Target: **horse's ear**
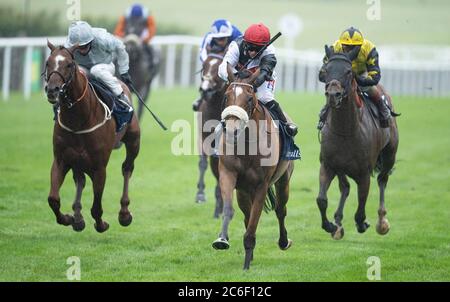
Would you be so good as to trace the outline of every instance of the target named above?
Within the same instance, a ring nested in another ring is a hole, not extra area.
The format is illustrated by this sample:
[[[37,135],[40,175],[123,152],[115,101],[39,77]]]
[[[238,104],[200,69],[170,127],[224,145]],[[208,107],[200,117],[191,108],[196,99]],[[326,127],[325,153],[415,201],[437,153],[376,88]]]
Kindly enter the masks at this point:
[[[47,38],[47,44],[48,48],[52,51],[56,48],[55,47]]]
[[[227,64],[227,70],[228,76],[228,80],[230,83],[235,81],[235,76],[232,69],[231,65],[228,62]]]
[[[352,62],[358,55],[361,47],[359,46],[355,46],[348,54],[348,57]]]
[[[326,45],[324,46],[326,57],[329,58],[334,54],[334,50],[333,48],[328,46],[329,45]]]

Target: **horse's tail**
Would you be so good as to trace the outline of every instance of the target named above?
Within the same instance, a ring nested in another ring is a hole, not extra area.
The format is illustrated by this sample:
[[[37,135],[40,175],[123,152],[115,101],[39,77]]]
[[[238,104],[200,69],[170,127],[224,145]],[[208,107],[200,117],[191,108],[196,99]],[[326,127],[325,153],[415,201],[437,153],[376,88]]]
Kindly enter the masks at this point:
[[[273,189],[273,185],[268,188],[266,199],[264,206],[264,210],[266,213],[275,209],[276,201],[276,197]]]
[[[380,154],[377,159],[376,166],[375,164],[374,170],[372,174],[372,176],[375,176],[375,174],[379,174],[382,170],[383,166],[383,159],[380,152]],[[392,167],[390,171],[389,170],[388,175],[392,175],[395,169],[395,167]]]

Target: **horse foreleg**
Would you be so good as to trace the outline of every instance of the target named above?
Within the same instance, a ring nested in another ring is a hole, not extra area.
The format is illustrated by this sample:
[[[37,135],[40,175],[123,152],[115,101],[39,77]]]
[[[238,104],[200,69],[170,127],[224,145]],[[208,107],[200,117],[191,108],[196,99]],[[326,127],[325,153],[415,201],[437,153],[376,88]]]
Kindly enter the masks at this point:
[[[244,270],[248,270],[250,267],[250,263],[253,259],[253,254],[256,243],[256,231],[257,227],[263,208],[268,187],[267,184],[261,184],[255,191],[251,210],[250,217],[246,231],[243,238],[243,242],[245,251]]]
[[[228,227],[231,220],[234,214],[234,210],[232,206],[233,190],[234,192],[237,177],[236,174],[224,169],[220,172],[220,177],[219,179],[222,196],[224,203],[222,229],[218,239],[215,240],[212,245],[216,249],[228,249],[229,247]]]
[[[82,215],[81,212],[82,207],[81,202],[82,192],[85,186],[86,180],[84,173],[80,172],[75,172],[74,171],[73,176],[76,186],[76,195],[72,208],[74,211],[74,220],[72,224],[72,226],[73,230],[78,231],[82,231],[85,227],[85,223]]]
[[[204,153],[199,156],[199,161],[198,165],[200,174],[197,186],[198,190],[196,196],[196,202],[198,203],[202,203],[206,201],[206,199],[204,191],[205,187],[204,178],[208,163],[207,157]]]
[[[319,181],[320,183],[319,194],[316,200],[321,214],[322,224],[322,228],[327,232],[333,234],[338,229],[335,225],[329,221],[326,214],[328,203],[327,192],[331,183],[335,176],[335,173],[324,166],[325,165],[321,163]]]
[[[289,197],[289,175],[287,170],[282,177],[275,183],[276,194],[277,202],[275,211],[279,224],[279,238],[278,245],[281,250],[286,250],[292,245],[292,241],[287,236],[287,231],[285,225],[285,219],[287,212],[286,205],[288,201]]]
[[[104,189],[106,177],[106,170],[105,166],[100,168],[91,175],[93,186],[94,197],[93,204],[91,210],[91,214],[95,221],[95,228],[99,233],[106,231],[109,227],[108,223],[102,220],[103,209],[102,208],[102,196]]]
[[[216,201],[214,214],[214,218],[219,218],[223,211],[223,202],[221,193],[220,189],[219,178],[218,163],[219,159],[217,157],[211,156],[210,159],[210,166],[213,173],[217,181],[217,183],[215,189],[215,197]]]
[[[56,160],[54,160],[52,165],[51,172],[51,186],[48,198],[48,202],[56,217],[57,223],[67,226],[72,224],[73,220],[73,216],[67,214],[65,215],[61,213],[60,208],[60,198],[59,191],[64,181],[66,175],[69,169],[68,167],[61,164],[58,164]]]
[[[366,222],[365,207],[368,195],[370,184],[370,175],[368,174],[364,176],[357,180],[358,190],[358,208],[355,214],[355,220],[358,233],[363,233],[369,228],[370,224]]]
[[[338,207],[334,215],[335,221],[335,223],[337,227],[337,229],[333,235],[333,238],[337,240],[341,239],[344,235],[344,229],[342,225],[343,216],[343,212],[345,204],[345,202],[349,194],[350,190],[350,185],[345,175],[338,175],[340,192],[341,192],[341,195]]]
[[[149,95],[151,82],[149,84],[144,86],[144,88],[140,90],[140,95],[145,103],[147,104],[147,100]],[[139,121],[141,121],[142,113],[143,115],[144,105],[139,102],[137,116]]]
[[[140,132],[137,121],[135,119],[125,135],[123,140],[124,140],[126,148],[126,156],[125,160],[122,165],[122,173],[124,178],[123,191],[122,196],[120,201],[121,207],[120,211],[118,216],[119,222],[122,226],[127,226],[131,224],[132,220],[132,215],[128,208],[130,203],[129,194],[129,181],[131,177],[132,173],[134,169],[134,162],[139,152],[140,144]]]

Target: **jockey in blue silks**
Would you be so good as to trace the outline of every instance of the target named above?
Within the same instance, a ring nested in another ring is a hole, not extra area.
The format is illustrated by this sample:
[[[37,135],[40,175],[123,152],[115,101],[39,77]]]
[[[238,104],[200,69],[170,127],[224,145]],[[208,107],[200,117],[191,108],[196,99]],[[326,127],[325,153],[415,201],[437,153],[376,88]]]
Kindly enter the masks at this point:
[[[203,63],[206,59],[209,52],[220,53],[225,52],[231,42],[236,40],[238,37],[242,36],[242,34],[237,27],[233,25],[228,21],[224,19],[219,19],[214,21],[209,32],[205,36],[202,42],[199,53],[200,61]],[[201,102],[201,97],[193,103],[193,110],[197,111],[200,106]]]

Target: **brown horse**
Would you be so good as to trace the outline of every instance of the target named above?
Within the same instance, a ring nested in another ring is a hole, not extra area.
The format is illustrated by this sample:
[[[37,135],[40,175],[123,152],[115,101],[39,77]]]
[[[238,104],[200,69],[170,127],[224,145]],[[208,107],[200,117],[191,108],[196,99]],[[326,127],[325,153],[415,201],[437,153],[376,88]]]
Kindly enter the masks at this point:
[[[133,115],[131,123],[116,135],[115,131],[116,126],[108,107],[99,99],[89,84],[87,77],[80,69],[74,60],[73,53],[77,49],[77,45],[68,49],[61,46],[57,47],[48,42],[51,53],[46,63],[46,85],[45,90],[50,104],[58,104],[60,108],[55,122],[53,136],[53,148],[54,158],[51,170],[51,185],[48,202],[56,217],[57,223],[67,226],[71,225],[75,231],[83,231],[85,224],[81,211],[81,197],[85,184],[85,173],[89,176],[93,183],[94,198],[91,213],[95,221],[95,229],[99,232],[105,232],[110,225],[101,219],[103,211],[101,202],[106,178],[106,168],[113,146],[119,141],[123,141],[126,146],[126,158],[122,165],[122,171],[124,178],[123,194],[120,201],[121,207],[119,214],[120,225],[127,226],[132,222],[132,216],[128,209],[130,201],[128,195],[128,185],[134,166],[134,161],[138,154],[140,143],[140,130],[137,118]],[[76,186],[76,196],[73,205],[74,215],[62,214],[60,210],[60,201],[59,190],[63,183],[65,176],[70,169],[73,171],[73,176]],[[122,84],[125,92],[131,101],[131,96],[126,86]]]
[[[360,101],[357,92],[357,85],[353,75],[351,62],[356,55],[356,50],[348,54],[334,53],[331,48],[326,48],[327,56],[329,60],[325,67],[326,77],[325,95],[331,110],[322,133],[320,160],[320,189],[317,199],[317,203],[320,210],[322,221],[322,228],[332,235],[333,239],[341,239],[345,233],[342,224],[344,204],[349,194],[350,186],[346,176],[351,177],[358,185],[358,207],[355,216],[356,226],[359,233],[365,232],[369,226],[366,220],[365,207],[370,185],[370,178],[374,170],[380,173],[377,178],[380,191],[380,203],[378,213],[379,217],[376,227],[377,232],[382,235],[386,234],[389,230],[389,224],[386,218],[386,213],[384,195],[389,176],[395,163],[395,158],[399,142],[398,131],[395,118],[391,118],[389,128],[381,129],[378,119],[373,118],[367,106],[360,107],[356,104]],[[334,176],[338,177],[341,194],[338,208],[334,216],[335,223],[329,222],[326,214],[327,206],[327,191]]]
[[[256,243],[256,229],[264,206],[267,192],[275,210],[279,223],[279,238],[278,245],[283,251],[291,247],[292,241],[288,239],[284,221],[286,214],[286,205],[289,195],[289,182],[294,166],[292,161],[279,160],[281,146],[278,131],[274,122],[267,109],[259,104],[251,84],[257,73],[246,79],[235,79],[229,69],[230,84],[226,92],[226,106],[222,114],[223,124],[225,129],[220,141],[219,149],[221,153],[219,161],[220,187],[224,203],[222,229],[218,239],[212,243],[215,249],[228,249],[228,226],[234,213],[232,202],[233,190],[237,190],[237,202],[244,214],[246,231],[243,240],[245,251],[244,269],[249,269]],[[274,183],[276,192],[276,199],[269,187]],[[239,145],[235,142],[240,142],[246,152],[239,152]],[[253,132],[248,128],[251,123],[255,128]],[[242,137],[243,132],[249,134]],[[230,155],[229,149],[233,149]],[[251,153],[252,147],[255,152]],[[266,150],[261,149],[265,146]]]
[[[206,197],[204,191],[205,188],[204,177],[208,162],[208,156],[209,154],[210,166],[212,171],[217,181],[215,192],[216,203],[214,215],[217,219],[222,212],[223,207],[223,203],[220,191],[218,165],[218,157],[213,155],[213,150],[212,146],[203,144],[214,132],[215,127],[219,124],[222,108],[223,100],[226,88],[226,84],[218,75],[218,66],[222,63],[223,57],[223,53],[209,53],[207,59],[204,61],[202,69],[202,80],[200,90],[202,102],[198,111],[198,116],[200,120],[199,124],[199,133],[201,133],[199,151],[200,149],[199,170],[200,174],[197,186],[198,190],[196,196],[196,201],[199,203],[206,202]]]

